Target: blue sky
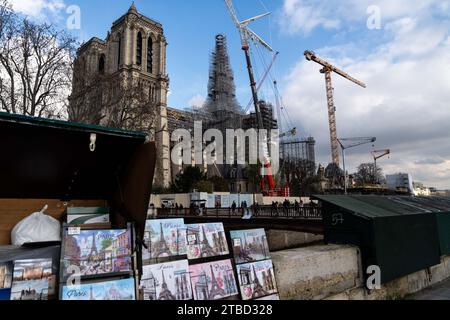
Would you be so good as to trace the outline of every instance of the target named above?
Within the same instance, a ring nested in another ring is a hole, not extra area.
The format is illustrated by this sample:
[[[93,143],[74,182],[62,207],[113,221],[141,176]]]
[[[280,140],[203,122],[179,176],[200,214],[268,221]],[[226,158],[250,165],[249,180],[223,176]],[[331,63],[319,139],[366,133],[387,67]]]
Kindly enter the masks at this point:
[[[440,188],[450,188],[450,110],[447,105],[450,100],[450,0],[233,0],[240,18],[244,19],[268,11],[272,11],[272,16],[256,23],[251,27],[281,53],[273,73],[279,83],[289,120],[299,128],[301,136],[312,135],[317,139],[317,161],[326,165],[330,160],[330,147],[324,83],[319,66],[304,60],[303,53],[307,48],[312,50],[367,84],[367,89],[360,88],[340,77],[333,76],[339,137],[374,136],[378,138],[375,149],[392,148],[392,156],[379,161],[386,173],[411,172],[415,180]],[[167,51],[169,76],[171,80],[169,102],[170,107],[184,108],[206,96],[210,52],[214,47],[214,36],[218,33],[227,34],[232,67],[235,74],[238,99],[242,105],[247,105],[250,95],[247,75],[238,35],[222,0],[139,0],[135,2],[139,11],[163,24],[169,45]],[[81,0],[11,0],[17,10],[40,19],[51,20],[63,27],[67,18],[65,7],[74,4],[81,8],[81,29],[76,33],[82,41],[94,36],[104,38],[112,23],[129,8],[131,1]],[[348,151],[348,165],[351,173],[359,163],[371,161],[371,145]],[[263,87],[262,96],[270,98],[273,92]],[[369,28],[368,23],[373,26],[373,17],[379,18],[377,28]],[[263,66],[255,60],[258,73],[262,74]]]

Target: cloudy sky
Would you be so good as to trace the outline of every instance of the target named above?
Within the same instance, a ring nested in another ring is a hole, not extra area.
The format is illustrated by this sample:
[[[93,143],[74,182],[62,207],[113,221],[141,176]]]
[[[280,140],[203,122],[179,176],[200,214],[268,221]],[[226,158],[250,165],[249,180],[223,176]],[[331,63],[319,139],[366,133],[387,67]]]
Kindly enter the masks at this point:
[[[336,75],[333,76],[339,137],[377,136],[376,149],[391,148],[392,155],[379,161],[386,173],[410,172],[415,180],[440,188],[450,188],[450,0],[234,0],[238,15],[243,19],[268,11],[272,12],[271,17],[257,23],[252,27],[281,54],[270,77],[278,81],[288,117],[299,129],[302,136],[312,135],[317,139],[317,160],[326,165],[330,160],[330,149],[324,78],[319,72],[319,66],[304,59],[303,52],[309,49],[366,83],[368,89],[363,89]],[[205,97],[208,77],[209,54],[213,47],[215,34],[224,32],[228,37],[231,62],[235,75],[239,103],[246,106],[251,97],[239,39],[222,0],[140,0],[135,3],[141,12],[163,23],[168,41],[168,67],[171,83],[170,106],[180,108],[201,104]],[[49,20],[65,28],[68,16],[66,9],[72,5],[79,6],[81,14],[81,30],[72,30],[83,42],[93,36],[104,38],[113,21],[127,10],[131,2],[122,0],[12,0],[15,9],[40,20]],[[369,145],[348,151],[349,170],[353,171],[359,163],[371,161]],[[264,72],[263,60],[270,61],[269,54],[263,52],[261,59],[256,49],[254,53],[257,76]],[[268,99],[273,97],[269,82],[262,89],[261,96]]]

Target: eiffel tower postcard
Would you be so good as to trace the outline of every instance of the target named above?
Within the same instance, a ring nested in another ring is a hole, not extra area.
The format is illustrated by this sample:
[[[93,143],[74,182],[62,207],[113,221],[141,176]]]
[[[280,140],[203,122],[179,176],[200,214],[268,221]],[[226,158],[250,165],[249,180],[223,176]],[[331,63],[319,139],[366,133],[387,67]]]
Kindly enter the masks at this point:
[[[192,300],[191,278],[190,280],[188,260],[181,260],[179,261],[144,266],[140,287],[143,292],[144,300]]]
[[[258,299],[276,294],[278,292],[275,278],[273,265],[271,260],[265,260],[256,262],[238,265],[237,266],[237,270],[242,298],[244,300],[251,300]]]
[[[75,268],[79,269],[81,276],[105,275],[111,273],[119,273],[132,271],[132,264],[131,255],[132,251],[131,242],[131,233],[129,229],[116,229],[112,230],[80,230],[79,234],[69,235],[66,232],[63,240],[61,274],[62,282],[65,282],[71,274],[70,269]]]
[[[233,252],[236,264],[239,264],[252,262],[270,259],[271,258],[265,230],[263,229],[252,229],[250,230],[246,230],[230,231],[231,240],[233,247]]]
[[[184,223],[184,219],[164,219],[158,220],[147,220],[144,235],[144,241],[147,247],[148,248],[143,247],[142,254],[142,259],[144,264],[164,262],[165,258],[170,258],[177,257],[182,258],[186,256],[187,249],[186,246],[186,228]]]
[[[227,255],[229,254],[228,246],[225,235],[224,227],[222,223],[209,223],[205,224],[196,224],[186,225],[187,231],[187,255],[189,260]]]
[[[193,265],[189,267],[191,278],[193,294],[194,294],[194,300],[218,300],[237,295],[239,294],[237,287],[231,260],[220,261]]]

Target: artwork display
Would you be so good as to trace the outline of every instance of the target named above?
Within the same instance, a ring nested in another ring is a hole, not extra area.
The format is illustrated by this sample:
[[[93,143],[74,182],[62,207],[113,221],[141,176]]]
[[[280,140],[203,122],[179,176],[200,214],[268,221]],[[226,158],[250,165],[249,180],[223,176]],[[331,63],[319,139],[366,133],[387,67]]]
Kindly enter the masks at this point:
[[[239,265],[237,265],[237,271],[243,300],[257,299],[278,293],[277,292],[277,288],[274,273],[273,265],[271,260],[262,261]]]
[[[167,219],[165,220],[147,220],[144,235],[144,241],[147,247],[148,248],[142,247],[142,258],[145,263],[153,259],[157,259],[178,256],[186,255],[187,250],[186,245],[186,228],[183,219]]]
[[[132,250],[131,245],[131,235],[130,230],[124,229],[118,230],[82,230],[77,234],[65,234],[63,251],[62,256],[62,278],[65,280],[71,274],[70,269],[79,269],[80,276],[98,275],[111,273],[131,271],[132,267],[131,254]]]
[[[225,235],[224,228],[222,223],[212,223],[208,224],[196,224],[186,225],[187,231],[187,251],[188,259],[192,260],[195,259],[225,255],[229,254],[228,246]]]
[[[141,283],[141,289],[143,290],[144,300],[188,300],[192,299],[192,292],[188,261],[186,260],[185,260],[146,266],[143,267],[143,273]]]
[[[248,263],[263,260],[270,259],[270,253],[266,234],[264,229],[254,229],[252,230],[247,230],[231,231],[230,233],[233,249],[234,256],[236,264]]]
[[[18,260],[14,262],[13,277],[10,300],[47,300],[49,292],[49,279],[52,279],[52,259],[31,259],[29,260]]]
[[[88,283],[77,286],[63,286],[61,300],[135,300],[135,285],[134,278],[130,278],[126,279],[116,280],[94,283]]]
[[[13,267],[13,263],[11,262],[7,262],[5,263],[0,263],[0,289],[4,289],[11,288],[12,281]]]
[[[193,265],[189,267],[191,278],[194,300],[217,300],[236,295],[238,294],[236,282],[232,265],[230,260],[224,260],[222,261]]]

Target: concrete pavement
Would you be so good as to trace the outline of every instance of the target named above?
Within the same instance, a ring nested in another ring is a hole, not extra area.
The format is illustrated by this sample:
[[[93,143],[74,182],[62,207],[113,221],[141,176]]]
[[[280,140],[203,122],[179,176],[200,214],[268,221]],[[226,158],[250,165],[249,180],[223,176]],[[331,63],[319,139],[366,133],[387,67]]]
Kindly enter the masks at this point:
[[[447,280],[443,282],[422,291],[407,298],[409,300],[450,300],[450,280]]]

